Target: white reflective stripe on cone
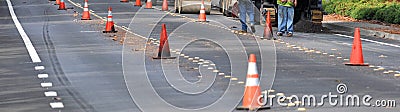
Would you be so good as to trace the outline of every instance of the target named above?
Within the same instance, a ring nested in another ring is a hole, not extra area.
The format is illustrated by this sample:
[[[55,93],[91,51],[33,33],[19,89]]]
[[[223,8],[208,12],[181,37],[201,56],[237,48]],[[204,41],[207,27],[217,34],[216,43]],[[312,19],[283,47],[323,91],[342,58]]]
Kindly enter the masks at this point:
[[[246,81],[246,86],[258,86],[259,79],[257,78],[247,78]]]
[[[112,11],[108,11],[108,16],[112,16]]]
[[[247,74],[258,74],[257,67],[256,68],[256,63],[252,62],[249,62],[248,65],[248,70]]]
[[[84,8],[84,11],[88,11],[88,8]]]

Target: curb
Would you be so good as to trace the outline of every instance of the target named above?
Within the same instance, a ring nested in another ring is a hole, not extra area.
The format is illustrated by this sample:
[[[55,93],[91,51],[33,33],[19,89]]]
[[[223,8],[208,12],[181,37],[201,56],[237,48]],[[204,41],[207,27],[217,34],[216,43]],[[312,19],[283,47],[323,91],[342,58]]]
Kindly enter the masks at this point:
[[[361,35],[373,36],[378,38],[382,38],[396,40],[400,41],[400,35],[396,34],[392,34],[380,31],[371,30],[363,29],[365,28],[360,28],[361,32]],[[344,31],[350,32],[354,32],[354,27],[353,27],[338,25],[334,23],[323,22],[322,25],[322,26],[327,28],[330,29]]]

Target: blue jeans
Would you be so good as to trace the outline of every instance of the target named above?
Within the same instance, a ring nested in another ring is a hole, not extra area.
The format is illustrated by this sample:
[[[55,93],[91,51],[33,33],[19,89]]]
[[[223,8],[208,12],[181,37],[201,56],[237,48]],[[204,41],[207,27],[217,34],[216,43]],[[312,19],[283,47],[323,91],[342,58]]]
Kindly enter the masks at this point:
[[[240,21],[242,24],[242,30],[247,31],[246,18],[246,12],[249,16],[249,20],[250,24],[254,25],[254,8],[252,3],[251,0],[238,0],[239,4],[238,3],[240,14]]]
[[[285,33],[285,32],[292,33],[294,32],[293,27],[294,11],[294,7],[287,7],[279,5],[278,8],[278,32]]]

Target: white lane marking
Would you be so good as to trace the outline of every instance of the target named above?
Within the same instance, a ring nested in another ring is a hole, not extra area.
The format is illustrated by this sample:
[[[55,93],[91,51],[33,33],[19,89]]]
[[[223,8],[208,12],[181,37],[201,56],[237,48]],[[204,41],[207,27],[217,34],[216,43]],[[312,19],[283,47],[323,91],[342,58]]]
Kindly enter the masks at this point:
[[[41,87],[45,88],[52,87],[54,85],[50,82],[45,82],[47,83],[41,83]]]
[[[351,46],[352,44],[342,42],[344,43],[341,44]]]
[[[81,32],[85,32],[89,33],[96,32],[101,32],[99,31],[79,31]]]
[[[368,39],[361,38],[361,40],[365,41],[379,44],[388,46],[400,48],[400,46],[398,45],[391,44],[377,41]],[[349,38],[353,38],[355,37],[340,34],[334,34],[335,35]]]
[[[57,92],[53,91],[48,91],[43,93],[46,95],[44,96],[48,97],[52,97],[57,96]]]
[[[64,106],[62,102],[54,102],[50,103],[51,108],[55,109],[60,108],[64,108]]]
[[[46,68],[43,66],[35,66],[35,68],[34,69],[38,71],[40,70],[44,70]]]
[[[26,48],[27,48],[29,54],[33,63],[39,63],[41,62],[40,58],[37,53],[34,47],[29,38],[25,32],[15,13],[14,11],[10,0],[6,0],[8,5],[9,11],[11,15],[12,19],[14,22],[15,26],[16,26],[18,31],[22,38]]]
[[[38,74],[38,78],[43,79],[48,78],[48,74]]]

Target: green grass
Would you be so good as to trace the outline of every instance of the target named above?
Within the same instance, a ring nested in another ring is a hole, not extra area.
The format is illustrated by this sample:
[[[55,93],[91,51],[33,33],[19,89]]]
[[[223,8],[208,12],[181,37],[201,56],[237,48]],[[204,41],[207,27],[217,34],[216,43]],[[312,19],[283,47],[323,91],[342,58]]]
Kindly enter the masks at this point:
[[[387,2],[387,0],[323,0],[323,7],[325,11],[326,12],[331,14],[334,13],[341,15],[350,17],[361,20],[377,20],[389,23],[400,24],[400,3],[398,2]]]

